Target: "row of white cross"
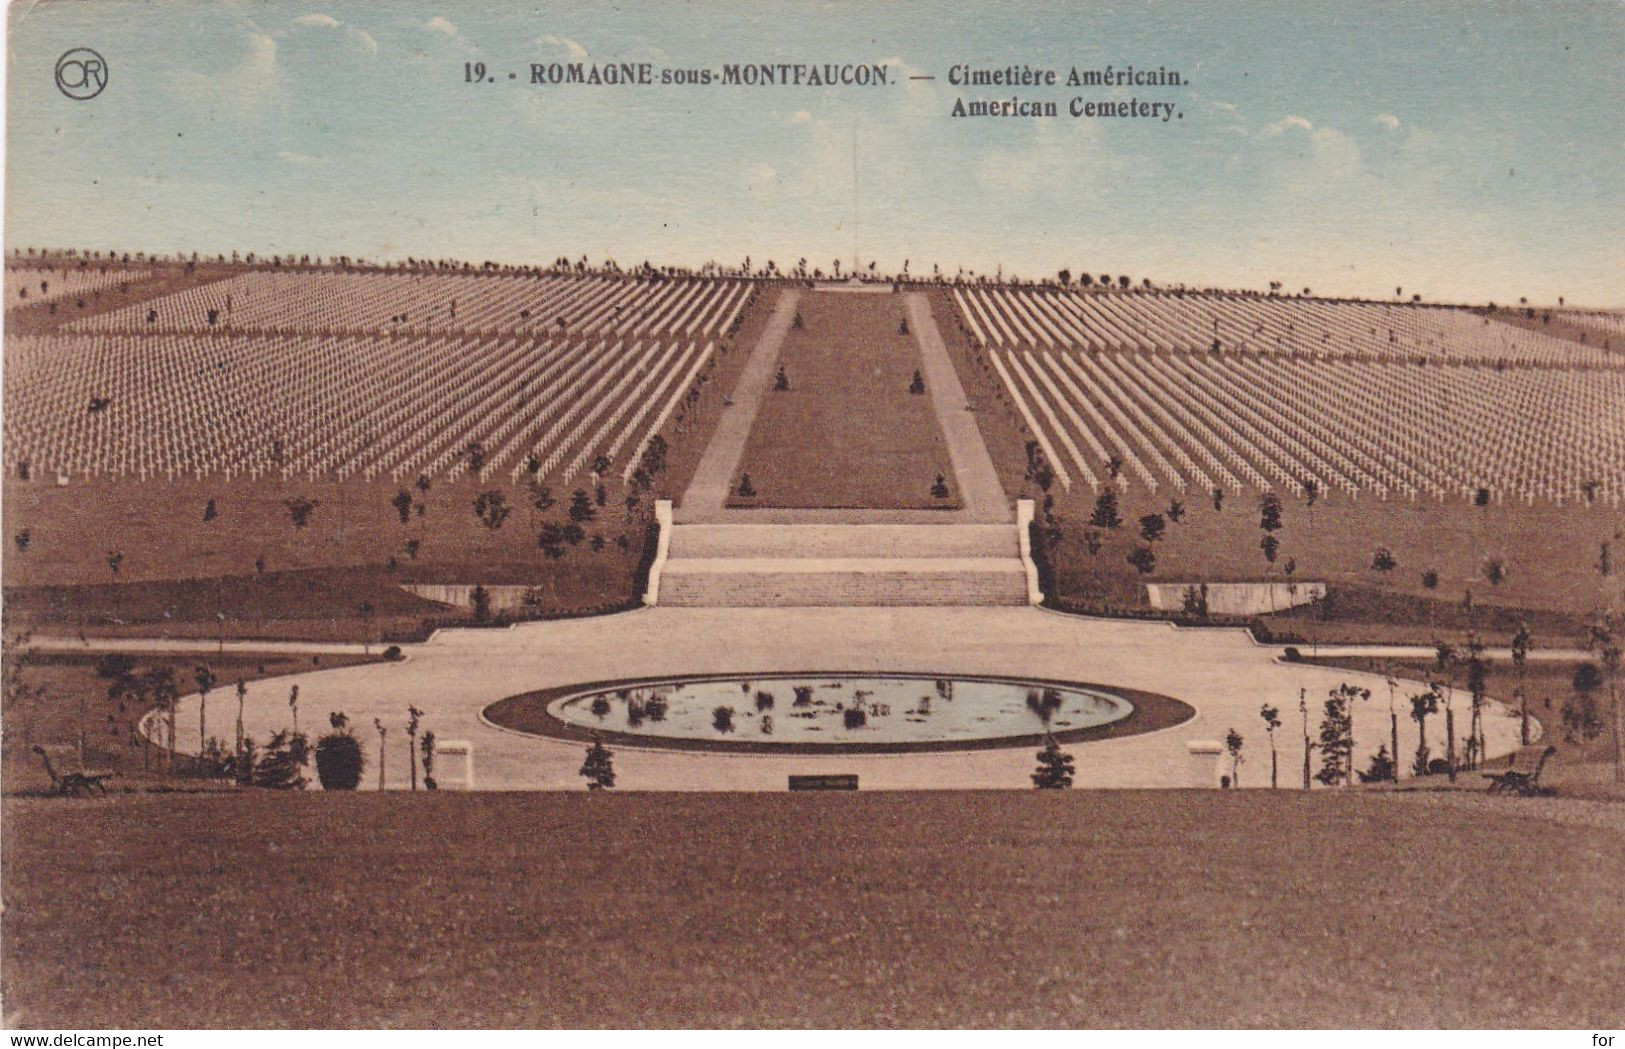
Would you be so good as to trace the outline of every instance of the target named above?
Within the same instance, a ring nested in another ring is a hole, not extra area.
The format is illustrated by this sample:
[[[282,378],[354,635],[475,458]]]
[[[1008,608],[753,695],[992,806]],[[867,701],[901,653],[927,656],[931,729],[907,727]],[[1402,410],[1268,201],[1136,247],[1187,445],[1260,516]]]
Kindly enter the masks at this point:
[[[1147,352],[1005,349],[986,353],[1001,386],[1068,491],[1076,475],[1093,491],[1110,482],[1124,489],[1132,478],[1154,492],[1160,485],[1274,489],[1302,495],[1311,480],[1322,491],[1373,492],[1378,498],[1472,496],[1483,486],[1499,499],[1565,501],[1589,496],[1617,507],[1625,494],[1625,370],[1497,369],[1458,365],[1430,367],[1423,377],[1407,366],[1374,361],[1241,358]],[[1121,464],[1114,482],[1107,464]]]
[[[71,329],[83,332],[195,331],[432,333],[437,332],[523,332],[557,337],[613,333],[637,337],[656,333],[705,339],[725,332],[751,288],[748,281],[689,279],[650,283],[610,277],[288,272],[254,271],[73,322]]]
[[[1401,358],[1416,361],[1475,361],[1510,365],[1625,366],[1625,345],[1615,350],[1563,340],[1453,308],[1214,295],[1195,296],[1153,292],[1119,293],[1081,293],[1044,289],[967,286],[954,288],[953,297],[976,340],[984,346],[1139,350],[1148,352],[1207,351],[1217,341],[1222,351],[1319,357]]]
[[[184,475],[350,477],[409,479],[419,474],[459,476],[474,466],[470,445],[482,446],[481,479],[509,466],[514,481],[538,461],[537,477],[570,481],[601,456],[622,466],[628,478],[642,452],[665,425],[715,350],[711,340],[532,339],[511,337],[388,338],[314,335],[278,338],[170,333],[164,335],[50,336],[13,339],[5,408],[6,468],[15,471],[24,460],[41,474],[173,477]]]

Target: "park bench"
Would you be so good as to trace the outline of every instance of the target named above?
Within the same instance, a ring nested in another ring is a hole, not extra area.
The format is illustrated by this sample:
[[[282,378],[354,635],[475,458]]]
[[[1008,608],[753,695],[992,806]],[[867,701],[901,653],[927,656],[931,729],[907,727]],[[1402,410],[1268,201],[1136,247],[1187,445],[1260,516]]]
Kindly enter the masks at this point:
[[[69,746],[47,747],[35,744],[33,751],[41,757],[45,770],[51,781],[54,792],[60,795],[80,795],[106,792],[105,781],[117,775],[111,771],[88,771],[81,765],[76,769],[58,769],[51,756],[52,751],[56,752],[59,758],[64,759],[77,754],[76,748]]]
[[[1554,793],[1551,788],[1544,788],[1539,785],[1540,776],[1547,761],[1556,751],[1556,746],[1548,746],[1542,753],[1532,772],[1520,772],[1512,769],[1499,773],[1487,773],[1482,775],[1491,782],[1488,792],[1492,794],[1512,792],[1522,796],[1531,796]]]

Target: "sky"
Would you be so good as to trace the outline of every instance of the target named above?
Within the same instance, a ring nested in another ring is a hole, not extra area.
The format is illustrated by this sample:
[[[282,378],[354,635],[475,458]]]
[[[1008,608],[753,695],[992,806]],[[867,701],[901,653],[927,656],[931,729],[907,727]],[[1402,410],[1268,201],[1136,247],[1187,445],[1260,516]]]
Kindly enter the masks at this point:
[[[545,262],[563,256],[679,264],[851,260],[881,267],[1049,276],[1061,268],[1181,283],[1392,297],[1396,286],[1431,301],[1625,303],[1625,3],[1563,3],[1007,3],[622,0],[607,4],[394,0],[387,2],[23,1],[9,8],[5,245],[160,251],[247,252]],[[649,62],[658,69],[715,69],[732,62],[887,63],[893,82],[884,87],[532,87],[530,62]],[[1191,81],[1186,88],[959,88],[946,79],[955,66],[1170,67]],[[90,46],[107,60],[107,88],[88,102],[65,98],[53,79],[59,55]],[[952,118],[953,101],[1016,95],[1059,103],[1057,119]],[[1070,98],[1177,102],[1179,120],[1071,119]],[[466,83],[469,62],[485,62],[496,83]]]

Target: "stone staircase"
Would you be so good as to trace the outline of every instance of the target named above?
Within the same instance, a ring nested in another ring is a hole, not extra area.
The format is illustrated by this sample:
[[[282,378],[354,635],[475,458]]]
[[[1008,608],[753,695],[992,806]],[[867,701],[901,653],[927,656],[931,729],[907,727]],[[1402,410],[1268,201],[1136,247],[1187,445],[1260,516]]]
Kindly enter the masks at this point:
[[[1015,524],[680,524],[672,526],[667,556],[659,575],[657,603],[672,606],[879,606],[1028,605],[1028,577]]]

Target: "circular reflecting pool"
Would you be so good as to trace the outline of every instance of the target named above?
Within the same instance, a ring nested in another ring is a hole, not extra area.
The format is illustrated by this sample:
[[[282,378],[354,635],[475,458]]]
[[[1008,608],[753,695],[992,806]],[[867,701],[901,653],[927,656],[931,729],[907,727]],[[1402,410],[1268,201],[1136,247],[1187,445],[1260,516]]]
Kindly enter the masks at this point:
[[[1171,697],[1115,686],[1008,677],[842,672],[838,671],[629,679],[554,687],[508,697],[487,707],[481,715],[490,724],[522,733],[574,741],[604,740],[628,746],[766,753],[894,753],[1026,746],[1052,736],[1067,743],[1150,732],[1191,719],[1195,709]]]
[[[715,741],[746,740],[768,743],[902,744],[1021,736],[1096,727],[1127,717],[1135,709],[1127,699],[1091,688],[1004,680],[897,676],[794,676],[734,677],[634,685],[579,693],[552,700],[547,712],[565,724],[626,735]]]

